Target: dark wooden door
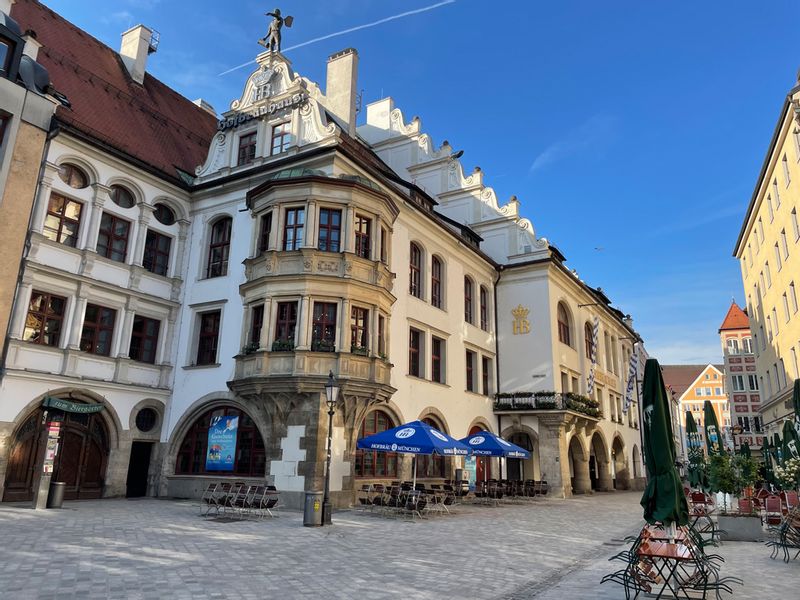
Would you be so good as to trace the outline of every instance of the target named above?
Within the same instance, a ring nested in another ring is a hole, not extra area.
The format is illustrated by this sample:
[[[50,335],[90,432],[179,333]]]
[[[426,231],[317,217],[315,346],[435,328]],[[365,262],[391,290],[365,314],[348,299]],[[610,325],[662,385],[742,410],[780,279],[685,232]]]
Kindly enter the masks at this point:
[[[50,418],[62,418],[58,452],[55,461],[52,481],[64,481],[66,485],[64,497],[68,500],[101,498],[108,457],[108,436],[100,414],[58,413],[52,410]],[[12,445],[3,501],[30,501],[33,497],[33,485],[35,472],[41,468],[41,442],[45,425],[42,421],[42,410],[38,409],[19,430]]]
[[[10,450],[3,496],[2,501],[7,502],[19,502],[32,500],[34,477],[40,454],[41,440],[41,430],[42,410],[37,410],[29,417],[18,431]]]
[[[148,477],[150,462],[151,452],[153,444],[149,442],[141,442],[135,441],[132,445],[127,478],[127,497],[142,497],[147,495]]]

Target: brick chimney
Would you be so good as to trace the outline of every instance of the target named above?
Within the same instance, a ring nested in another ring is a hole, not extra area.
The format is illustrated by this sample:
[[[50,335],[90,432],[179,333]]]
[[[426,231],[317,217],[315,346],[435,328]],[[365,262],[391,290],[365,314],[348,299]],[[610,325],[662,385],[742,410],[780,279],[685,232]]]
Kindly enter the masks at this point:
[[[122,34],[122,39],[120,55],[132,79],[142,85],[146,69],[147,58],[150,54],[156,51],[156,46],[152,30],[140,24],[130,29]]]
[[[328,58],[326,84],[326,107],[343,125],[344,130],[351,135],[355,135],[356,127],[356,107],[357,85],[358,53],[354,48],[348,48],[332,55]]]

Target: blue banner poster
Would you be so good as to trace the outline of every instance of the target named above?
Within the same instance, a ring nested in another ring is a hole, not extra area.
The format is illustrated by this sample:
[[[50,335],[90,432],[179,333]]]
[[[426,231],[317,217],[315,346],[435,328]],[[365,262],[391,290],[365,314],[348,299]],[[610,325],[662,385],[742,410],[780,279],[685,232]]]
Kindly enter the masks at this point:
[[[235,459],[237,433],[239,416],[213,416],[211,421],[208,433],[208,447],[206,461],[206,471],[233,471]]]

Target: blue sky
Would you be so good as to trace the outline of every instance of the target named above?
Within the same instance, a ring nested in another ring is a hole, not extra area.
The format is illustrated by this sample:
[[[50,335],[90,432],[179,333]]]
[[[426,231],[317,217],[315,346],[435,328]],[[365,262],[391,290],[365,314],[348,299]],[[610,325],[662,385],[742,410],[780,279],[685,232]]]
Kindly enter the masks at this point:
[[[733,297],[742,304],[742,282],[732,249],[786,91],[792,87],[799,64],[796,25],[800,11],[792,0],[679,2],[628,0],[574,0],[491,3],[459,0],[429,11],[311,44],[287,53],[297,71],[324,85],[326,56],[345,47],[356,47],[360,55],[359,85],[367,103],[390,94],[408,118],[418,114],[437,145],[444,139],[465,152],[462,162],[467,170],[478,164],[502,201],[516,194],[537,232],[555,244],[588,284],[602,287],[616,305],[633,316],[651,354],[665,363],[712,362],[722,358],[717,331]],[[253,58],[262,49],[255,43],[267,30],[266,12],[277,2],[192,0],[45,0],[49,6],[117,50],[122,30],[141,22],[161,32],[161,46],[148,64],[149,71],[191,99],[203,97],[221,112],[240,94],[248,69],[221,76],[220,72]],[[284,47],[432,4],[438,0],[310,0],[284,3],[283,12],[295,16],[294,28],[284,31]]]

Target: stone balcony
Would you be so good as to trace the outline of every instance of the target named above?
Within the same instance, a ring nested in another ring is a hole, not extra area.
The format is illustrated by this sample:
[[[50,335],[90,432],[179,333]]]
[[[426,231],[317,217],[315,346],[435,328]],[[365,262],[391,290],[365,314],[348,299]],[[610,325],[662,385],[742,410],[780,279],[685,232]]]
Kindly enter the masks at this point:
[[[598,423],[603,417],[599,409],[586,403],[589,399],[574,394],[554,393],[547,394],[526,394],[498,395],[494,401],[494,413],[501,414],[526,413],[541,416],[554,416],[558,414],[573,414],[575,419],[584,420],[588,423]]]
[[[302,248],[295,251],[267,251],[256,257],[244,260],[245,274],[248,284],[263,278],[283,278],[292,279],[305,276],[326,277],[338,278],[377,287],[391,294],[395,276],[384,263],[362,258],[351,252],[327,252],[312,248]]]
[[[351,387],[361,384],[368,387],[379,386],[390,387],[391,363],[376,356],[367,356],[344,352],[325,352],[306,350],[282,351],[270,351],[261,350],[246,354],[236,356],[234,380],[229,384],[235,388],[261,381],[282,382],[291,386],[296,391],[302,391],[304,381],[314,382],[315,386],[320,378],[326,378],[331,371],[336,374],[337,379],[349,382]]]

